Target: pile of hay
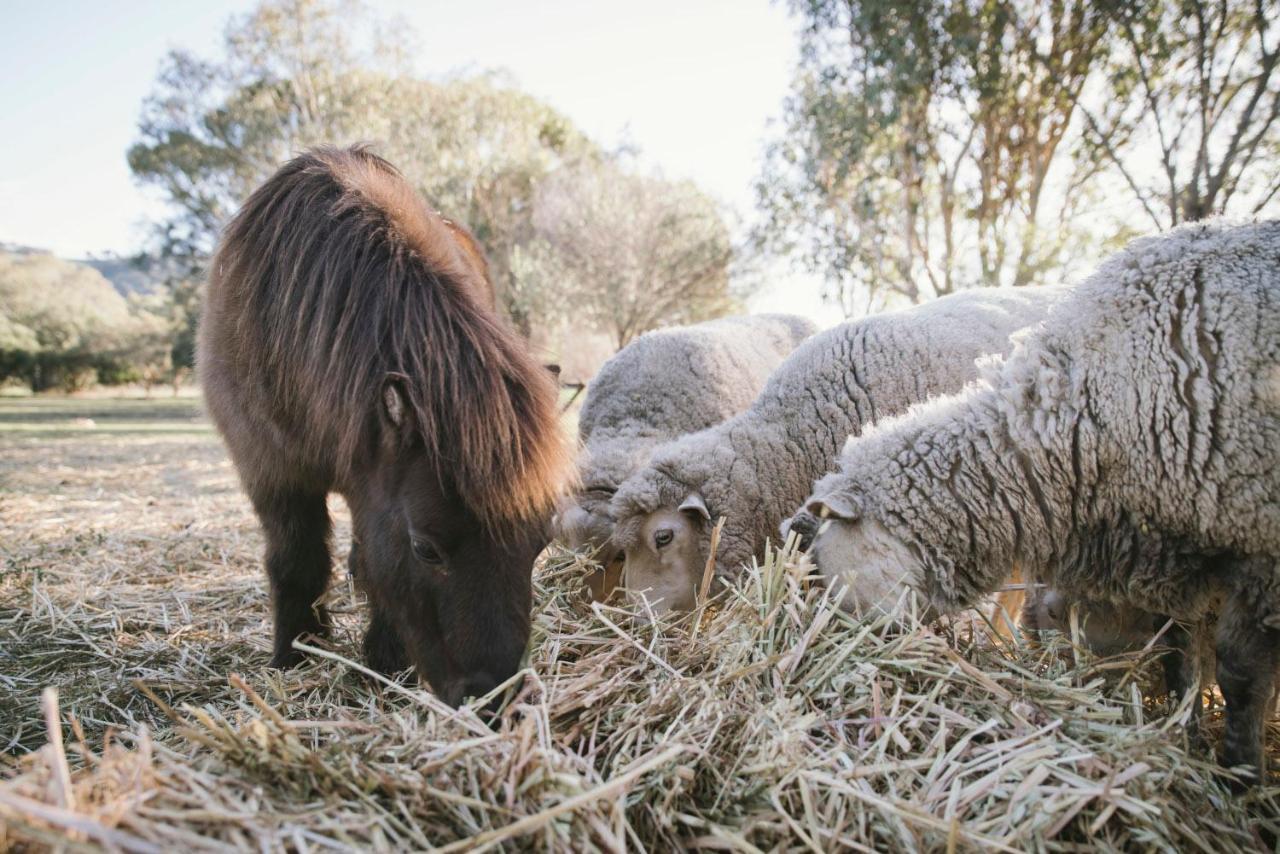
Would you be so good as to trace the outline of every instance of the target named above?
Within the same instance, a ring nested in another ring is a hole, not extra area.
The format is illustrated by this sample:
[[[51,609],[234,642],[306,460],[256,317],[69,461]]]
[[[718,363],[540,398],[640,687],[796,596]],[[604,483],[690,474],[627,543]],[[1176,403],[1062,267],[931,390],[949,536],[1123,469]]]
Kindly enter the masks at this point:
[[[735,849],[981,850],[1072,849],[1251,850],[1280,829],[1271,788],[1235,798],[1209,756],[1187,751],[1180,727],[1188,708],[1167,709],[1143,695],[1152,659],[1094,663],[992,635],[973,623],[908,629],[846,618],[802,579],[803,564],[778,553],[697,614],[652,626],[631,608],[587,604],[580,590],[588,565],[575,555],[555,554],[539,570],[529,665],[492,729],[471,710],[450,711],[418,686],[375,678],[354,661],[360,610],[349,589],[333,593],[345,629],[301,669],[283,674],[264,669],[265,651],[241,648],[238,662],[215,647],[203,658],[191,644],[149,672],[124,656],[105,718],[132,722],[124,731],[82,720],[51,694],[36,699],[58,663],[39,654],[41,633],[66,638],[55,614],[25,610],[0,625],[0,644],[25,643],[9,683],[24,696],[24,730],[43,726],[52,739],[0,772],[0,846],[29,843],[138,850],[412,848],[664,849],[683,846]],[[94,703],[82,696],[73,705],[87,715]]]

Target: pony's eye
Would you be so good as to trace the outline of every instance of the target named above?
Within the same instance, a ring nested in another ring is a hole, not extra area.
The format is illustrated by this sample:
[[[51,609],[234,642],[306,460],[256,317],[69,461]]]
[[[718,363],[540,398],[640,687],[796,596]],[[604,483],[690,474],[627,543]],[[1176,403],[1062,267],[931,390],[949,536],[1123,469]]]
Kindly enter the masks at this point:
[[[424,563],[434,565],[443,563],[443,558],[435,548],[428,541],[418,538],[413,538],[411,541],[412,550],[416,559]]]
[[[674,537],[673,532],[669,529],[658,529],[654,535],[654,540],[656,547],[660,549],[670,544]]]

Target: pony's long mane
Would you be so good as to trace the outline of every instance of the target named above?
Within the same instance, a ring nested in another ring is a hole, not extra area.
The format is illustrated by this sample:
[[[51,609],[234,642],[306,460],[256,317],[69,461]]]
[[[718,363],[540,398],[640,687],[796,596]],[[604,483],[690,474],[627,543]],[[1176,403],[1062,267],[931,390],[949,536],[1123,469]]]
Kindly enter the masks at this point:
[[[572,468],[567,443],[559,422],[556,387],[549,373],[529,354],[525,342],[494,313],[482,255],[468,232],[434,213],[392,165],[365,149],[322,147],[307,152],[286,164],[253,194],[227,228],[213,264],[213,282],[237,308],[235,334],[260,388],[272,397],[290,434],[300,436],[310,459],[324,460],[347,476],[378,442],[380,390],[389,371],[406,375],[408,403],[423,442],[475,514],[491,526],[512,523],[548,512]]]

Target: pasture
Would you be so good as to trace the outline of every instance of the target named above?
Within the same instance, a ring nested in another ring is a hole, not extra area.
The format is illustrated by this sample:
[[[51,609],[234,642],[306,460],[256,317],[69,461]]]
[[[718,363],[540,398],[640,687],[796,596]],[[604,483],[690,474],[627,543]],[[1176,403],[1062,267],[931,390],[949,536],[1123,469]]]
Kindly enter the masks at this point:
[[[1209,755],[1186,747],[1180,725],[1186,712],[1146,698],[1157,667],[1152,657],[1097,661],[1057,644],[1041,647],[992,635],[977,618],[906,630],[841,616],[804,580],[804,564],[780,553],[692,615],[650,626],[629,608],[588,604],[580,594],[587,561],[559,551],[545,556],[536,577],[534,627],[522,683],[508,688],[502,714],[490,724],[470,709],[450,710],[417,684],[372,677],[358,663],[362,607],[341,566],[350,538],[345,508],[335,499],[336,562],[329,602],[338,624],[332,642],[293,672],[268,670],[271,630],[257,525],[216,436],[193,399],[0,398],[0,848],[153,851],[473,848],[645,850],[679,846],[734,850],[866,849],[923,850],[1253,850],[1280,830],[1273,786],[1235,797]],[[1219,706],[1208,713],[1210,741],[1220,726]]]

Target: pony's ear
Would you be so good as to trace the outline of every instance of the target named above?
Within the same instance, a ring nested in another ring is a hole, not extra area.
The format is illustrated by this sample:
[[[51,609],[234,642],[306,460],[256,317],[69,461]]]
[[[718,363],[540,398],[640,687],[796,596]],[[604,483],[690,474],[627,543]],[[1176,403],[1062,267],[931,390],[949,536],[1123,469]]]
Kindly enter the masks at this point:
[[[855,521],[860,515],[860,510],[852,500],[838,494],[832,494],[820,499],[814,498],[807,502],[804,509],[818,519],[837,519],[845,521]]]
[[[711,516],[703,498],[699,493],[689,493],[678,508],[679,512],[693,514],[698,516],[705,521],[710,521]]]
[[[408,377],[402,373],[388,372],[383,380],[380,396],[380,413],[387,427],[394,433],[404,435],[412,426],[413,419],[407,390],[408,386]]]

